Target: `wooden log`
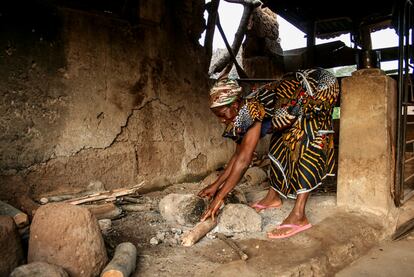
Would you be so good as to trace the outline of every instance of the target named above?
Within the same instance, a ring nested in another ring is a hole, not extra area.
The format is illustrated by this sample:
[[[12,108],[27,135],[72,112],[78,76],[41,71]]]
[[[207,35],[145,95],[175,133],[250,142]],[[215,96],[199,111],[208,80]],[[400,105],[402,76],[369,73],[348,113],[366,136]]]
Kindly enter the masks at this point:
[[[83,207],[87,208],[98,220],[103,219],[112,219],[116,218],[120,216],[122,212],[122,209],[116,206],[115,204],[111,203],[103,203],[105,204],[91,205],[83,205]]]
[[[141,203],[141,200],[137,198],[128,196],[124,196],[123,198],[122,196],[122,200],[126,202],[134,203],[138,204]]]
[[[217,225],[217,221],[213,221],[210,217],[209,219],[203,222],[198,223],[196,226],[182,237],[182,245],[187,247],[193,245],[197,242],[202,238]]]
[[[16,208],[17,208],[25,213],[29,216],[29,221],[33,217],[36,211],[40,206],[40,205],[33,200],[28,194],[25,194],[18,197],[17,196],[16,203]]]
[[[46,204],[52,202],[60,202],[81,197],[85,197],[89,195],[93,195],[97,193],[104,192],[110,192],[109,191],[105,189],[104,185],[101,182],[97,181],[92,181],[87,187],[85,191],[83,191],[73,194],[66,194],[43,197],[38,201],[42,204]]]
[[[216,236],[218,238],[224,242],[236,252],[240,257],[244,261],[248,259],[248,255],[241,250],[232,239],[227,237],[223,234],[221,233],[217,233]]]
[[[0,215],[6,215],[12,217],[15,223],[18,228],[21,228],[29,224],[29,219],[27,214],[23,212],[11,205],[5,202],[1,201],[0,202]]]
[[[57,195],[53,196],[45,197],[40,198],[39,202],[43,205],[52,202],[59,202],[67,200],[74,198],[79,197],[79,195],[72,194],[69,194],[65,195]]]
[[[110,199],[111,201],[117,197],[118,197],[135,193],[139,189],[143,186],[145,182],[144,181],[139,184],[131,188],[126,189],[124,188],[107,191],[102,192],[89,195],[65,201],[67,203],[75,205],[91,202],[96,201]]]
[[[152,207],[150,204],[127,204],[125,205],[121,205],[122,210],[129,212],[139,212],[150,211]]]
[[[133,243],[128,242],[124,242],[117,245],[114,255],[112,259],[103,270],[100,277],[127,277],[135,271],[136,265],[137,250]]]

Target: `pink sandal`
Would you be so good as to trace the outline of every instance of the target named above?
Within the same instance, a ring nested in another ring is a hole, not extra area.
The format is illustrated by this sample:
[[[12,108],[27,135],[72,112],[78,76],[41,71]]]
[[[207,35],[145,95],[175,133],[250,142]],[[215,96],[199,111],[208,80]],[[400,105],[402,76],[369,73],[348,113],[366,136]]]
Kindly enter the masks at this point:
[[[305,225],[287,224],[283,224],[276,227],[277,231],[278,230],[286,228],[290,228],[292,231],[285,234],[273,234],[272,231],[268,233],[267,234],[268,238],[274,239],[281,238],[287,238],[292,236],[298,233],[306,230],[312,227],[312,226],[310,223]]]

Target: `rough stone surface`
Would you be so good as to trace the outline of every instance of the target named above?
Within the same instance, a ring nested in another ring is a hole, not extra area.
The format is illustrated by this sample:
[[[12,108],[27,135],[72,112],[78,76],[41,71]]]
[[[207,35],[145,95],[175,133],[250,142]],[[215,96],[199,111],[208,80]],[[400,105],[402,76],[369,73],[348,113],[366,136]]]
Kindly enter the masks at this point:
[[[33,262],[35,263],[31,263],[24,265],[20,266],[14,269],[10,276],[11,277],[62,277],[66,277],[70,276],[68,274],[62,267],[44,262]]]
[[[159,205],[159,209],[161,214],[166,221],[172,224],[187,225],[193,225],[198,222],[203,212],[206,207],[205,201],[201,198],[193,194],[181,194],[173,193],[166,196],[160,200]]]
[[[85,12],[75,4],[68,9],[63,2],[58,8],[52,0],[44,3],[16,0],[2,11],[5,26],[0,41],[0,104],[0,174],[20,174],[25,177],[25,183],[30,185],[34,196],[46,193],[55,193],[83,190],[91,180],[101,180],[110,189],[131,186],[145,179],[149,187],[164,186],[184,180],[195,181],[215,169],[230,157],[232,149],[221,137],[222,128],[208,108],[208,90],[207,57],[198,40],[204,28],[203,14],[205,2],[201,0],[181,0],[173,4],[168,1],[152,1],[150,5],[138,0],[136,6],[119,2],[102,9],[106,2],[98,1],[90,5],[98,5]],[[10,188],[0,186],[0,196]],[[25,5],[27,12],[21,12],[21,4]]]
[[[250,78],[280,78],[284,71],[283,68],[283,51],[280,44],[279,32],[279,28],[276,14],[268,8],[258,8],[253,11],[250,23],[246,34],[246,38],[243,44],[243,67]]]
[[[234,234],[232,233],[239,233],[248,232],[246,233],[255,232],[261,232],[262,228],[262,217],[252,208],[246,205],[240,204],[227,204],[220,215],[219,222],[215,230],[218,232]]]
[[[69,204],[56,203],[44,205],[37,210],[31,225],[31,232],[29,241],[28,262],[42,261],[61,266],[72,276],[86,277],[99,275],[108,260],[104,243],[97,220],[87,209]]]
[[[24,262],[23,251],[21,242],[20,237],[15,224],[12,218],[8,216],[4,216],[0,215],[0,276],[8,276],[13,269],[19,265]]]
[[[352,77],[343,78],[341,88],[341,119],[339,147],[337,198],[338,205],[355,210],[364,210],[387,215],[394,206],[391,196],[391,189],[394,184],[395,158],[394,148],[395,142],[396,114],[396,81],[377,69],[364,69],[353,73]]]
[[[261,184],[263,182],[267,179],[267,175],[266,171],[259,167],[255,167],[257,166],[248,168],[244,175],[248,184],[252,186]]]

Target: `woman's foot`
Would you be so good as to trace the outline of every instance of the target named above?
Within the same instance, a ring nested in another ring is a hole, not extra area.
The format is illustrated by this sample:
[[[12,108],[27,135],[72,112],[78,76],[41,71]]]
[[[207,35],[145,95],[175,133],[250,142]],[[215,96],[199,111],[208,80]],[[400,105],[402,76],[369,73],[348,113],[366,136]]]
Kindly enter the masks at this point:
[[[262,210],[270,208],[278,208],[282,205],[282,201],[279,196],[279,195],[276,191],[271,188],[270,188],[265,198],[264,198],[258,202],[255,203],[250,206],[256,210],[256,212],[260,212]]]
[[[281,224],[271,231],[267,233],[268,238],[286,238],[308,229],[312,227],[305,215],[296,215],[292,213],[281,223]]]

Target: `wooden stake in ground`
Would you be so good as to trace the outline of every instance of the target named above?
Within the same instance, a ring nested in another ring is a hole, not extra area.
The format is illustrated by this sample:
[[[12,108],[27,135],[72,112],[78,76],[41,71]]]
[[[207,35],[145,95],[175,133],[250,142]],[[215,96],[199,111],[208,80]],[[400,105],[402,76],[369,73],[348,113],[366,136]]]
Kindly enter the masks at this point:
[[[2,201],[0,201],[0,215],[6,215],[12,217],[14,221],[18,228],[24,227],[25,226],[29,224],[29,222],[28,215],[16,208],[9,204]]]
[[[111,260],[101,273],[101,277],[128,277],[131,273],[135,271],[136,265],[137,249],[132,243],[128,242],[123,242],[125,243],[121,243],[116,247],[113,259]]]
[[[221,233],[217,233],[216,236],[218,238],[224,242],[234,250],[240,257],[244,261],[248,259],[248,255],[241,250],[232,239],[227,237],[223,234]]]
[[[203,222],[198,223],[193,229],[183,236],[182,241],[182,245],[185,246],[192,246],[202,238],[217,225],[217,221],[215,221],[210,218],[209,219]]]

